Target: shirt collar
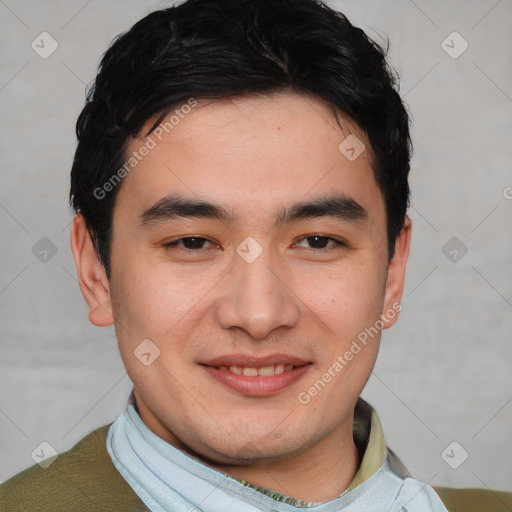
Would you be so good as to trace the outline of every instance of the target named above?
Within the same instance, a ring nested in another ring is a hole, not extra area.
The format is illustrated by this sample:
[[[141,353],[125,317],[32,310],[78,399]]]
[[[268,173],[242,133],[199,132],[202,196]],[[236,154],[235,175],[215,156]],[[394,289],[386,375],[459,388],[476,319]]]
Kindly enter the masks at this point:
[[[370,478],[374,474],[378,471],[385,462],[387,450],[380,421],[376,412],[368,403],[361,398],[359,398],[356,404],[354,415],[353,430],[354,441],[358,450],[360,458],[360,465],[349,486],[340,496],[341,496],[354,489]],[[297,499],[262,486],[233,477],[245,485],[272,498],[277,501],[285,503],[301,508],[309,508],[321,504]]]
[[[360,397],[355,406],[353,426],[353,437],[360,456],[360,465],[349,486],[340,496],[342,496],[362,484],[378,471],[386,461],[386,456],[390,455],[397,470],[403,477],[408,476],[407,470],[402,466],[397,468],[400,464],[391,450],[387,449],[381,424],[377,414],[373,407]],[[320,504],[297,499],[274,490],[232,476],[226,473],[226,476],[275,500],[301,508],[309,508]],[[129,398],[129,402],[138,411],[133,389]]]

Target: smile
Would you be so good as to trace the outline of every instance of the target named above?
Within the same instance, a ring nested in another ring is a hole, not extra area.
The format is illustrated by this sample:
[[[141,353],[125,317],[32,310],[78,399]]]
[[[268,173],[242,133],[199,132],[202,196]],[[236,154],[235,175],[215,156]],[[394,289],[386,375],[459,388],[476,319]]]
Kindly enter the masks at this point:
[[[258,368],[254,367],[234,366],[219,366],[218,369],[222,371],[229,371],[237,375],[241,375],[249,377],[260,376],[266,377],[281,374],[288,371],[292,370],[294,366],[290,364],[285,365],[283,364],[277,364],[275,365],[271,365]]]
[[[238,357],[220,358],[200,364],[200,365],[209,376],[225,388],[245,396],[260,397],[274,395],[284,390],[301,379],[313,367],[312,363],[296,358],[272,356],[274,357],[262,358]]]

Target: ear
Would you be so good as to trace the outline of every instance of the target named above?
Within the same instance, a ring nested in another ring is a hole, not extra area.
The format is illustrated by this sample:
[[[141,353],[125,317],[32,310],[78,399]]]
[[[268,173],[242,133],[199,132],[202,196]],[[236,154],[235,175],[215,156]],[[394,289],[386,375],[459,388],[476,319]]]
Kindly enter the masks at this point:
[[[403,227],[396,240],[394,254],[388,266],[388,270],[387,277],[382,317],[383,325],[383,330],[391,327],[396,321],[398,317],[398,313],[402,307],[400,303],[403,294],[406,265],[409,253],[412,227],[411,219],[407,215]]]
[[[71,232],[71,247],[77,270],[78,279],[81,291],[89,307],[89,312],[88,317],[90,322],[99,327],[104,327],[114,324],[112,309],[110,291],[110,285],[104,267],[99,258],[94,248],[85,220],[81,214],[77,214],[73,221]]]

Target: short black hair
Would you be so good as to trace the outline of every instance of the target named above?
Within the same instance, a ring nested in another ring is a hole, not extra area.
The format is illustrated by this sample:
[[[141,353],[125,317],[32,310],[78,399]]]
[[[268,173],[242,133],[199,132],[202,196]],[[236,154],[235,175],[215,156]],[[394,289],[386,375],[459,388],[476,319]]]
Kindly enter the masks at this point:
[[[139,21],[127,32],[116,37],[102,59],[98,73],[76,125],[78,143],[71,171],[70,205],[83,215],[96,251],[110,280],[110,252],[114,203],[119,187],[102,188],[126,162],[126,147],[129,137],[138,137],[147,121],[156,117],[158,121],[151,130],[174,108],[194,99],[213,99],[287,91],[316,98],[352,119],[366,135],[370,143],[375,176],[386,205],[388,254],[392,258],[396,239],[403,227],[409,202],[408,177],[412,147],[409,131],[409,116],[398,92],[398,75],[386,64],[386,51],[359,28],[352,25],[343,14],[332,9],[320,0],[188,0],[181,4],[151,13]]]

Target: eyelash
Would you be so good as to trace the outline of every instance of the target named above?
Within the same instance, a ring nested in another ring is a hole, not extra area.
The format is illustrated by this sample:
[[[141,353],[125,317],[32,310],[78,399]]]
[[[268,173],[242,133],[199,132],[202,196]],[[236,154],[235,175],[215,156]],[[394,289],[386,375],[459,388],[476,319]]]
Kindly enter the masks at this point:
[[[303,237],[297,242],[301,242],[308,239],[317,238],[333,242],[335,246],[331,246],[330,250],[339,247],[348,247],[345,243],[332,237],[314,234]],[[180,243],[185,240],[199,240],[209,242],[211,241],[203,237],[184,237],[171,242],[164,244],[164,248],[178,247]],[[196,252],[204,248],[195,249],[191,249],[183,247],[184,250],[190,252]],[[328,250],[325,248],[308,248],[315,251],[322,250]]]

